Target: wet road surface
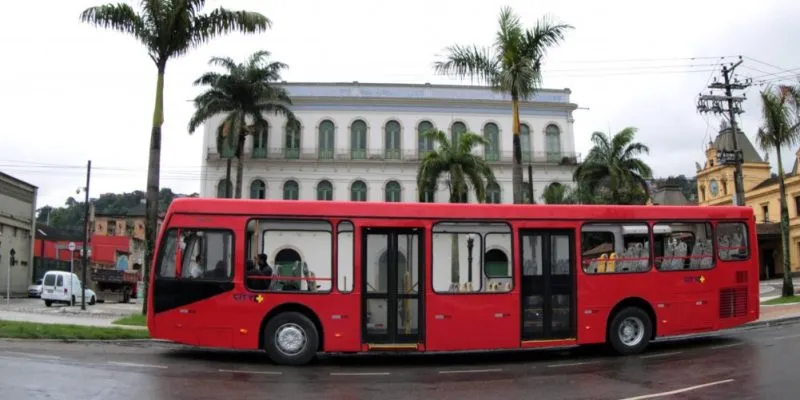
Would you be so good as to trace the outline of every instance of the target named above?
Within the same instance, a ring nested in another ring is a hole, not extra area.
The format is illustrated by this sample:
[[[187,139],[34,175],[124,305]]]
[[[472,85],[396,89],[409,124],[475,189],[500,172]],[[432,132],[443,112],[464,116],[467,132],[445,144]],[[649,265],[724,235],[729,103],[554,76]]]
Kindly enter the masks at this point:
[[[654,343],[644,355],[629,357],[609,356],[602,347],[527,352],[412,356],[327,356],[306,367],[284,367],[272,365],[261,352],[234,352],[191,348],[163,343],[128,342],[124,343],[0,341],[0,399],[224,399],[377,399],[385,400],[418,398],[433,399],[529,398],[564,399],[610,399],[643,400],[653,398],[686,399],[781,399],[800,398],[796,363],[800,360],[800,323],[726,332],[714,335]]]

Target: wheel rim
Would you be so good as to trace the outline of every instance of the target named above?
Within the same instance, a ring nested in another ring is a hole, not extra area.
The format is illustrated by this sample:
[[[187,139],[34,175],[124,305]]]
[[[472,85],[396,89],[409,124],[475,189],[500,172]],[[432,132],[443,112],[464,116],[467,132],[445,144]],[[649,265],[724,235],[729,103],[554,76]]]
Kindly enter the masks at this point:
[[[290,356],[298,354],[306,347],[307,339],[304,329],[298,325],[293,323],[287,323],[278,328],[275,334],[275,342],[277,350],[282,353]]]
[[[633,347],[641,343],[644,338],[644,322],[640,319],[636,317],[627,317],[621,323],[618,330],[618,337],[623,344],[629,347]]]

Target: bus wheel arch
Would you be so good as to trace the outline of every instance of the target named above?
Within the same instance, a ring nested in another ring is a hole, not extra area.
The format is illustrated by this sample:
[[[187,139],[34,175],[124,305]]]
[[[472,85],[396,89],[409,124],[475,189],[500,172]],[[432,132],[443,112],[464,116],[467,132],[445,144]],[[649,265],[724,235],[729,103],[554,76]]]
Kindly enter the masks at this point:
[[[308,319],[314,326],[317,336],[317,345],[314,351],[315,353],[324,349],[324,334],[321,322],[319,318],[311,309],[304,305],[296,303],[287,303],[276,307],[269,311],[262,320],[259,331],[259,348],[266,349],[267,345],[265,338],[266,331],[270,322],[281,315],[288,315],[292,313],[296,313],[301,315]]]
[[[627,354],[636,353],[644,349],[657,335],[657,321],[654,309],[647,300],[637,297],[631,297],[623,300],[616,304],[609,314],[606,325],[606,338],[608,342],[618,353]],[[616,334],[611,333],[618,329],[614,326],[630,319],[634,320],[639,320],[644,323],[643,328],[647,337],[644,337],[641,344],[638,344],[633,347],[627,347],[621,343]]]

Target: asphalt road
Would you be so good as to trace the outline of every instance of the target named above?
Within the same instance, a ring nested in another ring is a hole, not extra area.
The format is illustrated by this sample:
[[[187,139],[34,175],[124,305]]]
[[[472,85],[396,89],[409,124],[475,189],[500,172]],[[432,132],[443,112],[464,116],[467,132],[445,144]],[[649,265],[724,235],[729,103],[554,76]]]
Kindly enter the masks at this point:
[[[800,357],[800,323],[733,331],[713,335],[667,341],[655,344],[642,356],[614,357],[597,347],[563,350],[423,356],[348,356],[324,357],[312,365],[301,367],[282,367],[271,364],[261,352],[235,352],[189,348],[163,343],[128,342],[124,343],[0,341],[0,399],[213,399],[403,399],[478,399],[482,398],[611,399],[641,400],[655,398],[686,399],[781,399],[798,398],[797,361]]]

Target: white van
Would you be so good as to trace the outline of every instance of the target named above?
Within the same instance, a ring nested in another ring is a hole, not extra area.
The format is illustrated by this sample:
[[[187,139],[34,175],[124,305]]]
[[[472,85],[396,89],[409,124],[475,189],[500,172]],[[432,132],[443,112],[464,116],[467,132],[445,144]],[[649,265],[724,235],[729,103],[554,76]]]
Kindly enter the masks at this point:
[[[41,299],[44,300],[46,306],[49,307],[54,303],[60,303],[69,304],[72,300],[72,304],[80,304],[81,300],[81,282],[76,274],[65,271],[49,271],[44,274],[42,284]],[[96,303],[96,293],[87,287],[86,292],[86,303],[92,305]]]

